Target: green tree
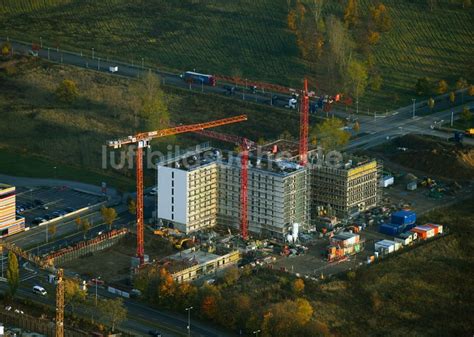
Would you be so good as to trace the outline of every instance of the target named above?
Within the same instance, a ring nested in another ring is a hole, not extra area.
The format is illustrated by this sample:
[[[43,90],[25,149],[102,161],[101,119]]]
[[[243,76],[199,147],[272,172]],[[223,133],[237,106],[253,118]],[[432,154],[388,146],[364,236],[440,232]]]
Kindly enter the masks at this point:
[[[351,60],[348,65],[347,72],[349,85],[351,86],[353,95],[357,98],[363,96],[368,82],[368,74],[366,66],[363,63],[356,60]]]
[[[449,87],[447,82],[444,80],[440,80],[438,83],[437,93],[439,94],[443,94],[447,92]]]
[[[316,137],[318,140],[319,144],[323,149],[326,152],[333,150],[339,149],[345,145],[346,145],[350,138],[350,133],[344,130],[344,124],[341,119],[333,118],[329,118],[323,122],[316,125],[311,131],[311,136]]]
[[[474,85],[470,85],[468,91],[468,95],[470,96],[474,96]]]
[[[2,56],[9,56],[11,52],[12,48],[11,43],[7,41],[5,41],[1,46],[1,52]]]
[[[57,232],[57,228],[55,224],[52,224],[48,225],[48,232],[49,234],[52,238],[54,241],[54,238]]]
[[[82,231],[83,233],[84,241],[86,238],[87,234],[91,227],[91,225],[88,219],[86,219],[82,220],[79,216],[75,221],[78,228],[78,229]]]
[[[99,302],[98,306],[98,310],[100,314],[101,322],[108,324],[111,328],[112,332],[115,332],[115,327],[125,320],[127,317],[127,310],[124,305],[122,298],[116,298],[114,299],[104,299]]]
[[[128,210],[131,215],[135,215],[136,213],[136,202],[134,198],[129,197],[127,202],[128,208]]]
[[[357,0],[348,0],[347,3],[346,7],[344,11],[344,23],[345,23],[347,27],[351,27],[355,26],[358,20],[358,7]]]
[[[428,101],[428,106],[430,109],[432,111],[435,105],[435,100],[432,98],[431,97]]]
[[[150,72],[148,72],[143,78],[143,79],[132,84],[129,89],[129,105],[134,114],[136,127],[140,126],[137,119],[139,118],[144,122],[142,127],[152,130],[166,128],[169,124],[169,120],[168,103],[160,84],[160,78],[156,75]]]
[[[422,78],[419,78],[415,86],[415,90],[417,95],[426,95],[430,94],[431,90],[431,84],[428,78],[426,77]]]
[[[390,16],[385,5],[381,3],[379,3],[379,4],[370,8],[371,14],[371,19],[377,30],[381,31],[382,32],[386,32],[390,30],[392,26],[392,21]]]
[[[383,79],[381,75],[379,74],[375,74],[371,79],[371,89],[375,91],[379,91],[381,88],[383,84]]]
[[[109,226],[109,230],[111,230],[112,223],[116,220],[117,216],[117,213],[115,209],[113,208],[108,208],[104,206],[102,206],[101,210],[101,214],[104,222]]]
[[[471,121],[473,117],[473,113],[470,110],[468,106],[464,106],[463,111],[461,113],[461,119],[466,123]]]
[[[73,80],[69,80],[67,79],[62,81],[59,85],[56,90],[56,97],[61,101],[67,103],[71,103],[77,99],[78,95],[78,90],[76,84]]]
[[[71,313],[74,315],[75,304],[80,303],[85,301],[87,294],[87,292],[81,288],[78,280],[70,279],[65,279],[64,284],[64,293],[65,305],[71,307]]]
[[[449,100],[451,104],[454,104],[455,103],[456,95],[455,97],[455,92],[453,91],[451,92],[450,92],[449,96]]]
[[[360,125],[358,121],[356,121],[353,126],[353,129],[357,134],[360,130]]]
[[[305,287],[305,284],[303,279],[297,278],[293,283],[292,288],[294,293],[299,294],[303,292]]]
[[[19,284],[19,270],[18,261],[16,255],[11,251],[9,251],[8,256],[8,265],[6,275],[7,281],[9,288],[9,295],[13,298],[15,295],[17,291]]]
[[[236,267],[229,267],[225,272],[223,278],[224,283],[225,283],[228,287],[236,283],[240,276],[239,269]]]
[[[468,83],[467,80],[462,77],[460,77],[456,82],[456,89],[459,90],[463,89],[468,87]]]

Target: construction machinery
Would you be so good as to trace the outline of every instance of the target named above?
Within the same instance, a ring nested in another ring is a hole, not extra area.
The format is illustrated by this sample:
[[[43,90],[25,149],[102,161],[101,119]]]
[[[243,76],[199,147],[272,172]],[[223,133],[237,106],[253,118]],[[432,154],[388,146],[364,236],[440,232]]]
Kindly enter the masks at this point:
[[[139,260],[141,266],[144,262],[144,226],[143,203],[143,194],[144,190],[143,181],[143,149],[150,147],[150,143],[152,139],[160,138],[173,135],[197,131],[220,126],[244,121],[248,119],[246,115],[239,115],[239,116],[227,118],[209,122],[188,125],[184,125],[165,129],[141,133],[121,139],[108,141],[107,145],[115,149],[120,148],[125,145],[136,145],[135,161],[136,169],[136,210],[137,232],[137,241],[136,256]]]
[[[240,196],[240,229],[241,235],[244,240],[248,240],[248,172],[249,150],[254,148],[257,146],[254,142],[242,137],[232,135],[228,135],[209,130],[196,132],[204,136],[236,144],[241,148],[241,173]]]

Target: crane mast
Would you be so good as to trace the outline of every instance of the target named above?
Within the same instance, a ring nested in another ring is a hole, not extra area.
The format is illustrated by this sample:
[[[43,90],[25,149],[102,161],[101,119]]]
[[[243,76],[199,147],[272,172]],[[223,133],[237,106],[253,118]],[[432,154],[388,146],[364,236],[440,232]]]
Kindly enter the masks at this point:
[[[144,203],[143,198],[144,187],[143,180],[143,148],[149,147],[150,142],[152,139],[190,132],[193,132],[220,126],[239,122],[247,120],[247,115],[238,115],[240,116],[231,117],[213,121],[188,125],[182,125],[175,127],[153,131],[140,133],[120,139],[108,141],[107,145],[116,149],[126,145],[137,145],[135,161],[136,171],[136,211],[137,233],[137,241],[136,256],[139,260],[141,266],[144,262],[144,222],[143,207]]]

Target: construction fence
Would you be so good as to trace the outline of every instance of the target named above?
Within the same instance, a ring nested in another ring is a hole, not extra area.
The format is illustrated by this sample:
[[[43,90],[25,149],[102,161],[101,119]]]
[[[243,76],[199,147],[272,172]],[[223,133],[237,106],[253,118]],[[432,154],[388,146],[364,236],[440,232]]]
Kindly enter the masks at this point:
[[[74,246],[70,247],[64,248],[55,252],[44,257],[44,260],[54,265],[60,265],[75,259],[109,248],[115,244],[128,233],[128,229],[123,228],[118,230],[113,230],[107,233],[105,233],[93,239],[81,242]]]

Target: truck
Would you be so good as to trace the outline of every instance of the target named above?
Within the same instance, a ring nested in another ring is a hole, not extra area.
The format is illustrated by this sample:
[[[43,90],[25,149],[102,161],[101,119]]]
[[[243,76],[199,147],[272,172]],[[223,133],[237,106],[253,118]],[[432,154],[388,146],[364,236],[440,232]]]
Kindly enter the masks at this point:
[[[183,74],[179,76],[185,81],[189,83],[195,83],[207,85],[212,86],[216,86],[216,78],[212,75],[205,74],[189,71],[187,71]]]

